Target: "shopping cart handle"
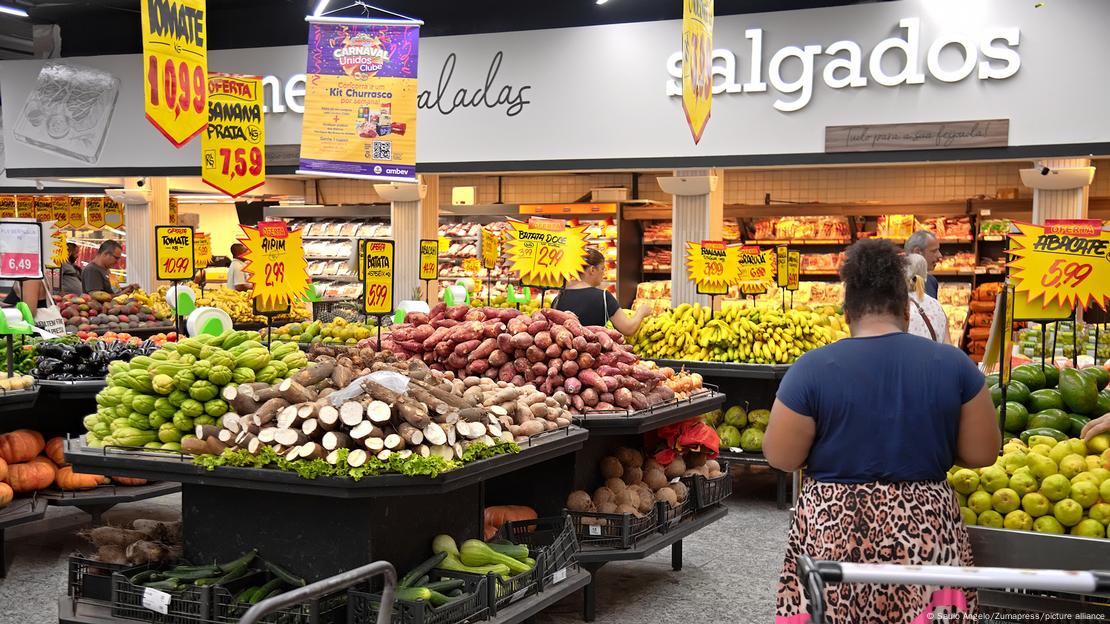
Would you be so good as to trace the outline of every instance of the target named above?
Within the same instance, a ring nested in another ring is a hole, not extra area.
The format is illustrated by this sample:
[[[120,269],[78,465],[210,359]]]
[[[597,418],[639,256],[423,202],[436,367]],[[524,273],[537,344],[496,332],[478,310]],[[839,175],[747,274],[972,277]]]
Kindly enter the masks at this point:
[[[394,593],[397,585],[397,576],[394,568],[389,562],[377,561],[363,566],[263,600],[250,608],[239,621],[242,624],[256,624],[264,617],[279,610],[313,598],[318,598],[326,594],[345,589],[376,575],[385,576],[381,600],[381,605],[377,619],[377,624],[388,624],[392,621]]]
[[[802,578],[806,578],[813,574],[817,574],[823,581],[837,583],[841,582],[843,574],[839,563],[831,561],[815,561],[807,555],[803,555],[797,562],[798,572],[798,576]]]

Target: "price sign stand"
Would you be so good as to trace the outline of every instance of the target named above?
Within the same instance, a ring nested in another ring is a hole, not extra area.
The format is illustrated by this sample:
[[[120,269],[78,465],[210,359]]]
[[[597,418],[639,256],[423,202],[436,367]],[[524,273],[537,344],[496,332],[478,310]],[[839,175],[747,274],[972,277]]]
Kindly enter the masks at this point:
[[[33,318],[29,306],[24,302],[20,301],[14,308],[20,313],[21,320],[10,324],[5,315],[0,314],[0,334],[5,336],[7,372],[10,376],[14,375],[14,335],[20,335],[21,347],[25,337],[32,334],[34,330]]]
[[[255,315],[262,315],[265,319],[266,341],[266,348],[271,349],[273,317],[283,314],[289,313],[291,309],[291,302],[287,301],[284,307],[276,309],[264,308],[259,308],[259,298],[256,297],[252,299],[252,305]]]
[[[515,304],[517,310],[519,311],[522,303],[525,303],[531,299],[531,288],[522,285],[520,293],[519,295],[512,284],[507,284],[507,300],[511,303]]]
[[[425,296],[425,301],[430,304],[430,284],[432,280],[438,279],[438,265],[439,243],[438,239],[421,239],[419,242],[420,272],[420,278],[425,284],[424,290]]]
[[[383,239],[363,239],[362,244],[362,259],[359,270],[363,283],[363,310],[367,317],[376,317],[377,337],[377,349],[381,351],[381,328],[386,317],[392,316],[394,312],[395,260],[395,248],[393,240]]]
[[[159,225],[154,228],[155,236],[156,279],[171,281],[173,291],[180,303],[180,284],[195,278],[195,234],[192,226],[170,225]],[[185,332],[185,315],[189,312],[181,310],[181,306],[177,304],[174,308],[176,331],[182,336]]]

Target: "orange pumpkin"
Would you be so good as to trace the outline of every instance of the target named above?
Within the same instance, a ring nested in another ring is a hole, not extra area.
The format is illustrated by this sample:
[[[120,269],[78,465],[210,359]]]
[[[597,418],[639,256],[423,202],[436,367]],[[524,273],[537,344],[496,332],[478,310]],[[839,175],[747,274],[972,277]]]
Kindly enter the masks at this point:
[[[0,482],[0,509],[1,509],[7,506],[12,502],[14,495],[12,488],[6,483]]]
[[[43,437],[39,432],[27,429],[21,429],[0,435],[0,457],[10,464],[13,463],[26,462],[38,455],[45,449],[45,443]]]
[[[75,472],[71,466],[66,466],[57,470],[54,483],[62,490],[82,490],[91,489],[109,482],[108,478],[100,475],[79,473]]]
[[[127,486],[140,486],[145,485],[150,482],[146,479],[112,476],[111,480],[120,485]]]
[[[9,475],[8,482],[14,492],[18,494],[29,493],[49,487],[54,482],[57,469],[47,458],[41,458],[46,461],[32,461],[21,463],[14,463],[9,465]]]
[[[60,466],[68,465],[64,457],[64,450],[65,440],[61,436],[52,438],[45,443],[45,454],[56,464]]]
[[[7,482],[8,478],[8,463],[4,460],[0,458],[0,483]]]
[[[484,534],[486,540],[492,539],[503,524],[511,521],[530,520],[538,518],[535,510],[528,506],[516,505],[502,505],[500,506],[490,506],[485,508],[484,513]]]

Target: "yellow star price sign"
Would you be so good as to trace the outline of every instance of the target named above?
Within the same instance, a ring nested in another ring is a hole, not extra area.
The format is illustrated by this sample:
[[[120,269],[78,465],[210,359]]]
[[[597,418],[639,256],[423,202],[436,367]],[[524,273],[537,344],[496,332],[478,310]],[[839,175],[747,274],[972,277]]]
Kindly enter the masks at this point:
[[[420,269],[420,279],[428,281],[438,279],[438,260],[440,248],[438,239],[421,239],[419,243]]]
[[[146,118],[176,147],[180,148],[203,130],[208,122],[207,95],[207,54],[208,24],[205,0],[141,1],[141,31],[143,46],[143,67],[144,103]]]
[[[495,269],[500,253],[500,238],[498,233],[483,227],[481,230],[481,258],[483,267],[490,270]]]
[[[105,204],[105,198],[101,197],[95,197],[86,199],[86,221],[89,226],[94,229],[102,229],[105,225],[105,214],[104,210]]]
[[[52,235],[52,240],[51,253],[46,264],[46,268],[56,269],[61,267],[61,265],[68,261],[68,241],[67,234],[63,231],[56,229]]]
[[[1016,307],[1021,311],[1023,302],[1033,307],[1038,306],[1047,309],[1058,307],[1073,309],[1077,306],[1089,307],[1093,304],[1106,309],[1110,300],[1110,232],[1105,231],[1100,220],[1047,220],[1044,225],[1016,223],[1019,233],[1011,235],[1011,247],[1009,251],[1013,257],[1009,263],[1016,284],[1015,291]]]
[[[157,279],[179,281],[192,279],[195,273],[194,232],[192,226],[172,225],[155,226],[155,251],[157,275]]]
[[[736,282],[740,274],[739,249],[735,247],[730,247],[723,241],[703,241],[699,243],[687,242],[687,266],[690,278],[695,283],[698,294],[715,295],[726,294],[730,285]]]
[[[749,245],[738,248],[739,261],[738,283],[743,294],[753,294],[765,292],[768,285],[772,284],[775,269],[771,250]]]
[[[9,219],[17,217],[17,205],[15,196],[0,196],[0,219]]]
[[[364,312],[369,315],[387,315],[393,313],[394,269],[394,242],[386,239],[367,239],[364,246],[363,293]]]
[[[203,269],[207,267],[210,263],[212,258],[211,245],[211,239],[207,233],[197,232],[195,238],[194,250],[196,268]]]
[[[280,309],[302,299],[307,291],[310,283],[303,245],[302,230],[298,229],[291,230],[285,221],[264,221],[255,226],[241,226],[246,237],[237,239],[247,247],[245,271],[253,288],[253,296],[258,302],[259,309]]]
[[[263,107],[263,90],[261,77],[213,73],[208,77],[208,125],[202,137],[202,178],[205,183],[233,198],[238,197],[262,185],[265,181],[265,169]]]
[[[564,220],[533,217],[526,222],[515,220],[508,221],[513,229],[508,244],[508,255],[511,270],[518,272],[524,285],[554,288],[562,287],[566,281],[576,279],[585,268],[586,226],[568,226]]]

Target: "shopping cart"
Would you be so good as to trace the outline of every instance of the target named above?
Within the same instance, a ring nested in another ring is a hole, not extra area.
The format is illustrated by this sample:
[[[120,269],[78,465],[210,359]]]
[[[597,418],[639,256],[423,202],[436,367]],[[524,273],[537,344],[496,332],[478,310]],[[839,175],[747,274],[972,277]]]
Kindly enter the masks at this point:
[[[806,555],[798,559],[798,575],[807,600],[812,624],[827,624],[823,592],[825,583],[844,583],[937,586],[941,587],[1059,592],[1085,595],[1110,592],[1110,571],[1076,571],[1019,569],[984,567],[965,567],[930,565],[865,564],[816,561]]]
[[[396,572],[392,565],[387,562],[378,561],[363,566],[266,599],[251,607],[239,620],[240,624],[257,624],[266,616],[284,608],[298,604],[308,599],[315,598],[355,585],[371,577],[379,575],[384,575],[384,585],[381,598],[381,607],[379,611],[376,624],[390,624],[393,612],[392,608],[397,582]]]

